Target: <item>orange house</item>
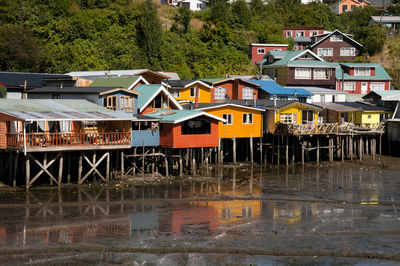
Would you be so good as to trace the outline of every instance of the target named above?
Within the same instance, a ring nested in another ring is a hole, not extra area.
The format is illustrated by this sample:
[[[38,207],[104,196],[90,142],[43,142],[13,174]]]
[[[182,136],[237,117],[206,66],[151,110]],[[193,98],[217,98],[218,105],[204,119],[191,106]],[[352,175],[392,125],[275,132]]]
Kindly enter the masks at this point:
[[[160,119],[161,126],[160,133],[160,146],[166,148],[189,148],[212,147],[218,146],[218,122],[224,122],[225,120],[221,118],[201,111],[187,110],[160,110],[151,113],[147,113],[147,115],[155,118]]]
[[[231,78],[212,78],[208,79],[202,79],[202,81],[208,84],[212,85],[211,94],[211,103],[224,101],[228,99],[230,100],[234,99],[235,100],[249,100],[258,99],[258,91],[259,85],[246,80]]]
[[[339,15],[343,14],[343,13],[352,11],[354,8],[358,7],[371,6],[371,3],[365,0],[341,0],[332,5],[331,7],[334,12]]]

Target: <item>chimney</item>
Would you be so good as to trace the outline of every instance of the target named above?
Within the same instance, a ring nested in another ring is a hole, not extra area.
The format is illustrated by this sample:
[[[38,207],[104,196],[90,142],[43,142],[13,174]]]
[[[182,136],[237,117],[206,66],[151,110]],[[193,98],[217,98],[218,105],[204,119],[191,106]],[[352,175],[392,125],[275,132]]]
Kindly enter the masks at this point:
[[[199,92],[199,86],[197,86],[195,87],[196,91],[195,94],[196,92],[195,103],[195,108],[198,108],[198,104]]]

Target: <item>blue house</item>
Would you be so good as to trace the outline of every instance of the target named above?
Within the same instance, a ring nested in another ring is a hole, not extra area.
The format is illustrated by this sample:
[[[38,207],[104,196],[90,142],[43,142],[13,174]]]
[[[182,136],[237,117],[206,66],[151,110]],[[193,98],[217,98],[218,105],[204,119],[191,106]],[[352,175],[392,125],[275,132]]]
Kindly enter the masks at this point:
[[[274,98],[277,100],[296,100],[300,102],[311,103],[311,99],[312,93],[302,88],[286,88],[271,80],[249,80],[252,82],[260,85],[261,91],[260,89],[259,99],[263,99],[274,100]]]

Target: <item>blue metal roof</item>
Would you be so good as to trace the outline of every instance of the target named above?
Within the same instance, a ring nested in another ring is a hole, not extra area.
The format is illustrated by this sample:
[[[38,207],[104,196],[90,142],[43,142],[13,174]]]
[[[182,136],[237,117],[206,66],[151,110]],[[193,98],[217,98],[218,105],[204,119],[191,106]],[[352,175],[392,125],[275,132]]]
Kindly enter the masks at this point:
[[[304,89],[300,88],[285,88],[273,81],[267,80],[250,80],[250,81],[259,85],[260,85],[260,88],[266,92],[271,95],[287,95],[308,96],[312,96],[313,94]]]

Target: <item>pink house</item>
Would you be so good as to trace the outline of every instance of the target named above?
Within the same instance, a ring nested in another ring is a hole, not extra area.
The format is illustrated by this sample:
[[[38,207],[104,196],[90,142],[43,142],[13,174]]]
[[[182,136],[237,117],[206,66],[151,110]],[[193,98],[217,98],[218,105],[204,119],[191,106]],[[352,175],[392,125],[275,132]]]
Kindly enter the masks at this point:
[[[288,44],[264,44],[252,43],[251,46],[251,61],[254,63],[256,63],[263,59],[267,52],[272,50],[283,51],[287,51],[288,47]]]

